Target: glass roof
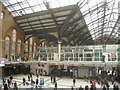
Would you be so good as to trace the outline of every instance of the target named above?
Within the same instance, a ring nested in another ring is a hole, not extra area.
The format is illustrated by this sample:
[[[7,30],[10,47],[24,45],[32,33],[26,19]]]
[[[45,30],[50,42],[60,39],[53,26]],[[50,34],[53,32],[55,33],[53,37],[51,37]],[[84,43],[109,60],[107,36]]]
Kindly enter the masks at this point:
[[[120,20],[118,20],[118,4],[119,0],[5,0],[7,1],[3,2],[5,6],[10,10],[14,17],[19,16],[20,16],[31,13],[44,10],[48,10],[47,9],[44,3],[44,2],[48,2],[50,6],[50,8],[54,8],[66,6],[71,5],[78,4],[79,7],[82,14],[83,15],[88,28],[92,36],[93,40],[97,40],[96,39],[105,35],[108,35],[108,37],[118,38],[118,31],[119,29],[118,24]]]

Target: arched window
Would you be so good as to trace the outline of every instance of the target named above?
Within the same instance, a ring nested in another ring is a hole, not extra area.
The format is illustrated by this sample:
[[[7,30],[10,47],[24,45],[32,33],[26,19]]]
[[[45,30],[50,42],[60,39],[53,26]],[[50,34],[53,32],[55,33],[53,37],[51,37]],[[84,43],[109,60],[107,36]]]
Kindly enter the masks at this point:
[[[20,54],[21,46],[21,40],[20,39],[16,42],[18,43],[17,46],[17,54]]]
[[[34,51],[33,56],[34,58],[36,54],[36,43],[34,43],[34,48],[32,49],[34,50],[33,53]]]
[[[34,43],[34,54],[36,51],[36,43]]]
[[[4,12],[2,10],[1,15],[1,19],[4,19]]]
[[[33,39],[31,36],[30,41],[30,45],[32,45]]]
[[[45,45],[45,42],[42,42],[42,47],[46,46]]]
[[[12,33],[12,42],[16,42],[16,30],[14,29]]]
[[[9,54],[9,47],[10,39],[11,38],[7,37],[5,39],[5,58],[8,58]]]
[[[28,41],[26,41],[25,46],[25,52],[28,52]]]
[[[32,43],[33,39],[32,41],[33,38],[31,36],[30,41],[30,49],[29,54],[32,55]]]
[[[14,29],[12,33],[12,54],[15,54],[15,48],[16,36],[16,30]]]

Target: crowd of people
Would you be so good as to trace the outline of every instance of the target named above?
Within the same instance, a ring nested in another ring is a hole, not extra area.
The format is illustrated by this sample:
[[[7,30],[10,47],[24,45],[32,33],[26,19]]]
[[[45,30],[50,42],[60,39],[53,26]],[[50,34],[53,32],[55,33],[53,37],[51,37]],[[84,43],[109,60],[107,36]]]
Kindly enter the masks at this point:
[[[76,90],[74,89],[79,90],[85,90],[83,89],[88,90],[89,89],[90,90],[94,90],[98,89],[97,84],[101,86],[102,89],[103,87],[103,90],[109,90],[110,86],[109,82],[111,82],[106,79],[108,78],[106,78],[103,80],[100,79],[102,78],[96,79],[97,78],[91,79],[87,79],[86,77],[86,81],[89,82],[90,82],[91,86],[85,85],[87,86],[83,87],[82,86],[81,84],[79,88],[76,88],[76,78],[74,75],[73,80],[73,84],[71,88],[71,90]],[[22,84],[23,86],[27,85],[36,86],[36,88],[41,88],[40,85],[41,87],[41,82],[40,79],[41,79],[37,73],[36,78],[37,79],[33,79],[33,75],[32,74],[28,74],[28,77],[27,78],[23,77]],[[10,88],[18,89],[17,81],[14,80],[13,82],[13,76],[11,75],[9,76],[7,77],[9,78],[3,78],[3,82],[4,90],[8,90]],[[55,85],[54,86],[54,89],[57,90],[58,87],[56,77],[55,75],[51,74],[50,81],[51,79],[51,84]],[[111,83],[113,84],[113,90],[119,90],[119,87],[117,83],[115,83],[117,82],[113,80]],[[42,85],[44,85],[44,81],[43,79],[43,84]]]
[[[90,88],[87,84],[84,88],[80,85],[79,89],[78,87],[77,89],[75,86],[76,80],[74,76],[73,79],[73,84],[71,88],[71,90],[76,90],[74,89],[79,90],[85,90],[83,89],[88,90],[95,90],[100,89],[105,90],[109,90],[110,86],[107,80],[105,78],[104,82],[96,82],[96,79],[92,80],[94,81],[90,80],[91,85],[90,84]],[[118,83],[117,85],[115,81],[113,84],[112,90],[119,90],[119,88]],[[99,87],[98,89],[96,84],[98,83],[100,86],[101,84],[101,88]],[[88,82],[89,80],[85,80]]]
[[[3,82],[4,90],[8,90],[10,88],[18,89],[17,82],[18,81],[14,81],[13,83],[13,76],[11,74],[10,77],[9,75],[7,79],[5,78],[3,78]]]

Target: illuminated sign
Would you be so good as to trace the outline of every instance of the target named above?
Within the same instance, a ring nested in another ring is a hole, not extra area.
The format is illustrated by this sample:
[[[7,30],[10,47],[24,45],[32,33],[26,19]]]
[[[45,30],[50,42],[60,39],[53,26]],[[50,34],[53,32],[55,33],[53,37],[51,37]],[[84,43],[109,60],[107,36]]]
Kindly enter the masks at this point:
[[[116,57],[116,55],[111,55],[111,57]]]
[[[118,48],[117,51],[120,51],[120,48]]]
[[[0,67],[5,66],[5,58],[1,58],[1,60]]]

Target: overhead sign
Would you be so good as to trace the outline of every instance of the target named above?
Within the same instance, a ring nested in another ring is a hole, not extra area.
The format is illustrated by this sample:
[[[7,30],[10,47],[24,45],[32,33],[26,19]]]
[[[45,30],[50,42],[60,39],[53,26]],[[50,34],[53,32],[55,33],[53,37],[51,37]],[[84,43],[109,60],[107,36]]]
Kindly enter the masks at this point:
[[[0,61],[1,59],[0,66],[1,67],[5,66],[5,58],[1,58]]]
[[[120,51],[120,48],[118,48],[117,51]]]
[[[116,57],[118,55],[111,55],[111,57]]]

